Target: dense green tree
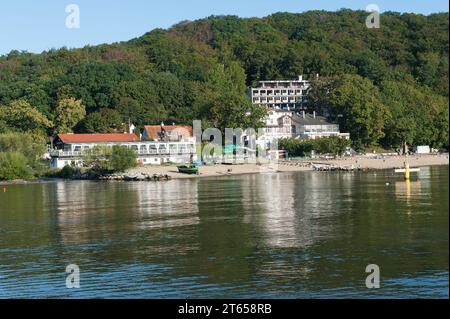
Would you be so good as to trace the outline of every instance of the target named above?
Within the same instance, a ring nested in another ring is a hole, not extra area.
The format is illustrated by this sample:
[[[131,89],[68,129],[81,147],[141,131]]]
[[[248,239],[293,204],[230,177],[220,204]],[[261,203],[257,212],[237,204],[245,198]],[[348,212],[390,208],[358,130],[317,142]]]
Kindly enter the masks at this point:
[[[345,76],[328,79],[327,81],[332,83],[324,86],[333,88],[323,94],[319,94],[315,102],[322,106],[328,107],[325,111],[331,119],[339,124],[342,131],[349,132],[355,147],[360,148],[366,146],[376,145],[380,139],[384,137],[384,128],[385,122],[389,115],[388,110],[382,101],[379,89],[369,80],[357,75],[343,75]]]
[[[201,96],[202,110],[203,119],[211,127],[219,128],[224,132],[225,128],[240,128],[244,129],[249,128],[259,128],[262,124],[261,120],[265,114],[265,110],[261,107],[252,105],[246,95],[245,74],[242,68],[237,63],[233,63],[227,67],[221,64],[217,64],[208,75],[207,88],[205,94]]]
[[[115,87],[112,93],[112,103],[114,107],[128,123],[128,119],[132,122],[138,125],[144,125],[150,123],[158,123],[167,118],[167,112],[163,105],[159,101],[155,85],[151,82],[145,79],[141,80],[121,82],[118,86]]]
[[[7,126],[18,129],[23,132],[30,131],[44,131],[52,127],[53,127],[53,123],[49,120],[41,113],[36,109],[29,104],[26,100],[17,100],[13,101],[6,105],[0,105],[0,121],[4,122]]]
[[[71,133],[77,124],[85,117],[86,113],[85,106],[83,105],[81,100],[77,100],[73,98],[65,98],[58,101],[55,111],[55,129],[56,133]]]
[[[111,109],[106,108],[96,112],[92,113],[86,116],[83,121],[81,121],[77,127],[76,131],[82,133],[105,133],[122,132],[126,130],[122,117],[118,111]]]
[[[135,151],[124,146],[116,145],[112,147],[111,162],[111,166],[114,172],[123,172],[133,167],[137,166],[137,156]]]
[[[112,102],[112,92],[115,86],[122,81],[128,81],[133,79],[134,77],[131,67],[125,64],[114,62],[81,61],[68,68],[68,73],[54,80],[57,81],[58,88],[62,85],[67,85],[71,87],[72,93],[77,99],[81,99],[89,112],[96,111],[102,108],[110,107]]]
[[[45,144],[46,140],[44,136],[42,135],[30,133],[5,133],[0,135],[0,152],[18,152],[24,155],[29,161],[33,161],[37,160],[42,157],[45,152]]]
[[[434,93],[428,88],[421,87],[413,81],[405,81],[401,82],[393,81],[384,81],[382,87],[383,103],[388,107],[390,115],[386,121],[385,136],[382,141],[385,146],[399,148],[405,145],[419,145],[423,144],[438,147],[445,147],[448,143],[448,105],[446,99]],[[443,130],[447,130],[447,134],[443,134]]]
[[[26,157],[22,154],[17,152],[0,152],[0,180],[28,179],[33,177],[32,169],[28,166]]]

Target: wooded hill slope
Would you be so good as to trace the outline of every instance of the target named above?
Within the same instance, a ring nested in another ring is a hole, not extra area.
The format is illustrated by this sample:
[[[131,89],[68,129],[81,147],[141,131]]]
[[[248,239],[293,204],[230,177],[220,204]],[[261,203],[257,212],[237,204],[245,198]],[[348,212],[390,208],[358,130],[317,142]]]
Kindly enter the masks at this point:
[[[194,119],[202,119],[205,125],[213,125],[217,127],[258,126],[263,112],[251,106],[246,93],[249,86],[260,80],[296,78],[300,74],[312,76],[320,73],[320,80],[315,82],[310,106],[330,114],[331,119],[341,124],[343,130],[350,132],[355,146],[362,147],[380,144],[386,147],[397,147],[404,142],[411,144],[430,144],[436,147],[448,147],[448,62],[449,58],[448,13],[439,13],[426,16],[416,14],[382,13],[380,29],[369,29],[364,25],[368,12],[343,10],[337,12],[313,11],[299,14],[277,13],[267,17],[242,19],[234,16],[214,16],[192,22],[181,22],[167,30],[156,29],[140,37],[126,42],[73,49],[64,48],[36,54],[14,51],[0,58],[0,133],[13,130],[52,135],[56,132],[107,132],[119,129],[129,119],[138,126],[164,121],[189,124]],[[252,109],[253,117],[243,116],[248,109]]]

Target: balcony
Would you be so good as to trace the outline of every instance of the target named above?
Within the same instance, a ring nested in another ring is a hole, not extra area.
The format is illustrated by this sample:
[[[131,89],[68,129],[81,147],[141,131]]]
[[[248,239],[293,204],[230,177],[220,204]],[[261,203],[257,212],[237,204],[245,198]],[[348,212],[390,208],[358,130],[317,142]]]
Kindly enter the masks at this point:
[[[180,146],[179,148],[177,147],[168,148],[164,147],[160,147],[159,149],[152,148],[148,149],[134,149],[137,155],[145,156],[152,155],[156,156],[161,155],[176,155],[195,154],[196,150],[195,146]],[[53,150],[49,150],[49,155],[52,157],[81,157],[84,155],[84,151],[75,151]]]
[[[81,151],[72,151],[54,150],[50,150],[49,152],[50,156],[55,157],[78,157],[83,155],[83,152]]]

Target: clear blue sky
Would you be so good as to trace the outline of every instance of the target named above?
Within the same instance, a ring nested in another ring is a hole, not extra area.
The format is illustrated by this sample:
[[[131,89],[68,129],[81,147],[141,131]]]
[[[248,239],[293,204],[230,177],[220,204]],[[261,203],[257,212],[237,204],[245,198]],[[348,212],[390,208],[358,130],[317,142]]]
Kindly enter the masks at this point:
[[[377,4],[381,11],[389,11],[410,12],[426,14],[438,12],[448,12],[449,5],[447,0],[369,0],[365,1],[347,0],[310,0],[306,1],[298,0],[177,0],[129,0],[125,1],[113,0],[3,0],[0,4],[0,56],[14,49],[35,52],[66,46],[70,48],[96,44],[123,41],[139,36],[157,27],[166,28],[182,20],[192,20],[213,15],[233,14],[243,17],[262,17],[278,11],[297,12],[319,9],[334,11],[342,8],[365,9],[368,4]],[[65,6],[72,3],[77,4],[80,9],[80,29],[68,29],[65,25],[66,15]]]

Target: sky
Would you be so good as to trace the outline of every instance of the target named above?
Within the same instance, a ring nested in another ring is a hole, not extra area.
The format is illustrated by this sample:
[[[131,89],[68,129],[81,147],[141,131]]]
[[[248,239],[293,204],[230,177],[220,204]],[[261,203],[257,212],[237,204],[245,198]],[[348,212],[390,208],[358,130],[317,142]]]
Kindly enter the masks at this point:
[[[167,28],[183,20],[193,20],[202,18],[212,15],[237,15],[241,17],[262,17],[277,12],[302,12],[310,10],[324,10],[333,11],[345,8],[364,10],[369,4],[376,4],[381,11],[411,12],[425,14],[440,12],[448,12],[449,4],[447,0],[369,0],[365,1],[347,0],[280,0],[168,0],[49,0],[42,1],[30,0],[1,0],[0,5],[0,55],[16,50],[37,53],[54,48],[66,47],[73,48],[128,40],[140,36],[149,31],[156,28]],[[66,13],[66,5],[75,4],[79,7],[79,28],[67,28],[66,19],[71,13]]]

